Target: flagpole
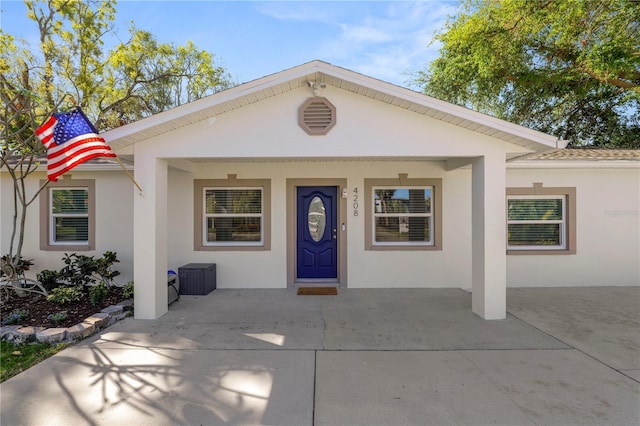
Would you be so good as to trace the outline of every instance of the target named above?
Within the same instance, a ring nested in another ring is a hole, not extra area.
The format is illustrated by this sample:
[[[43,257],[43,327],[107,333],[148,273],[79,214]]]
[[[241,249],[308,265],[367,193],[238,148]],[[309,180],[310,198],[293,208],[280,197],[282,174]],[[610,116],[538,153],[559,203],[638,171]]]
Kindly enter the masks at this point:
[[[118,156],[114,157],[119,164],[123,170],[134,184],[141,194],[143,191],[139,184],[138,184],[134,178],[130,173],[125,167],[125,166],[119,158]]]

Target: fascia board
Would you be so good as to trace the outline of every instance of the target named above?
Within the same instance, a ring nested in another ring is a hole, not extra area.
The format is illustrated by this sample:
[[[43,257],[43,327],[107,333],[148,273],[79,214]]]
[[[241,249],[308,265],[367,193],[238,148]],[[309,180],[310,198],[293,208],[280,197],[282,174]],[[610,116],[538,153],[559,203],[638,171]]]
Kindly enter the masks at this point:
[[[104,133],[105,139],[114,142],[172,120],[176,120],[229,101],[315,73],[319,73],[376,91],[400,98],[421,106],[439,111],[445,114],[523,138],[540,146],[533,151],[542,151],[548,148],[566,148],[567,142],[550,135],[456,105],[389,83],[320,61],[314,61],[296,67],[273,74],[248,82],[209,96],[154,115],[124,126],[110,130]]]
[[[231,88],[200,99],[154,115],[140,120],[136,122],[107,131],[102,134],[105,139],[116,142],[118,140],[146,130],[171,120],[179,119],[201,111],[267,88],[275,86],[295,79],[311,73],[318,70],[318,67],[312,67],[308,66],[302,66],[263,77]]]
[[[404,99],[410,102],[466,120],[533,141],[551,148],[565,148],[568,142],[555,137],[551,135],[522,126],[494,117],[417,92],[341,68],[332,67],[328,74],[341,79]]]

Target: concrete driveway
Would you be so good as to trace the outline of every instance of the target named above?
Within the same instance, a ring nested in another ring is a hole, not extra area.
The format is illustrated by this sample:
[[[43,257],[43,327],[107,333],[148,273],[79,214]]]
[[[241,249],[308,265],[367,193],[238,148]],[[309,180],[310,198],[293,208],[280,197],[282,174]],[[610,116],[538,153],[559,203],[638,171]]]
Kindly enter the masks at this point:
[[[1,425],[54,425],[169,425],[178,424],[209,425],[246,424],[293,425],[474,425],[493,424],[516,425],[640,425],[640,288],[509,289],[507,320],[485,322],[470,311],[471,294],[458,289],[428,289],[340,290],[338,296],[298,296],[290,290],[217,290],[207,296],[183,296],[162,319],[154,321],[127,319],[1,384]]]

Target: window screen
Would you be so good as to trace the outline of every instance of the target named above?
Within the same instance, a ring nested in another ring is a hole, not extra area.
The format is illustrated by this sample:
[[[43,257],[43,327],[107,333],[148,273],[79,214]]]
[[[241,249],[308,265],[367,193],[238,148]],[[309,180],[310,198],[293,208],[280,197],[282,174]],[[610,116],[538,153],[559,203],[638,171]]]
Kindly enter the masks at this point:
[[[219,244],[260,244],[263,240],[263,196],[261,188],[204,188],[204,244],[214,245]]]
[[[433,187],[373,187],[374,229],[374,244],[403,245],[433,245],[433,234],[432,195]]]
[[[69,244],[88,243],[89,237],[88,189],[84,188],[51,188],[50,191],[51,232],[50,239],[51,244]]]
[[[515,249],[549,248],[556,249],[565,247],[566,239],[565,198],[561,196],[556,197],[512,196],[507,199],[508,239],[508,249]]]

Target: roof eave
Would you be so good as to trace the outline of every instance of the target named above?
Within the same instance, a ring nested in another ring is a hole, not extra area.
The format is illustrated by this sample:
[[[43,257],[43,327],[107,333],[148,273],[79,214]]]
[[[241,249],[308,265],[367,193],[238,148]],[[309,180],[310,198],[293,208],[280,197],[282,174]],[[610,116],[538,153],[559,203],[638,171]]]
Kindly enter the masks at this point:
[[[196,116],[203,111],[218,106],[280,86],[286,86],[288,90],[292,90],[304,84],[301,80],[309,80],[322,81],[330,85],[335,78],[336,87],[355,85],[350,90],[358,93],[371,90],[370,96],[377,99],[378,95],[402,99],[409,103],[412,109],[419,108],[436,111],[444,115],[448,121],[461,120],[513,136],[513,142],[533,152],[543,152],[548,150],[566,147],[567,142],[550,135],[425,95],[421,93],[320,61],[314,61],[248,82],[181,106],[154,115],[124,126],[107,131],[103,135],[110,145],[117,149],[132,145],[147,137],[135,138],[157,126],[159,133],[170,131],[193,122],[189,117]]]

